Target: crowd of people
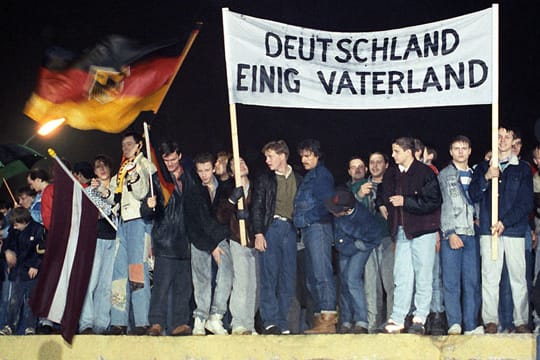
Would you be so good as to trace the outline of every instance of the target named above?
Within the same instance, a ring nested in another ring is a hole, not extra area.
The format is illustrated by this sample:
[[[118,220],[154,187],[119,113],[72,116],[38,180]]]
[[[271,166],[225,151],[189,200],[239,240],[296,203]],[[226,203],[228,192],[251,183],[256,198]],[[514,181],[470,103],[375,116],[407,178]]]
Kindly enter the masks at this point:
[[[97,155],[92,163],[76,162],[70,170],[102,212],[97,222],[97,239],[89,284],[80,284],[86,294],[79,321],[79,334],[142,335],[218,335],[370,333],[409,333],[421,335],[467,335],[503,332],[528,333],[540,329],[540,318],[535,309],[540,261],[534,262],[540,212],[540,146],[534,147],[531,165],[520,158],[521,140],[518,131],[501,125],[498,132],[497,163],[488,158],[473,166],[469,161],[473,146],[467,136],[455,136],[448,145],[451,162],[440,171],[432,164],[438,153],[417,139],[403,136],[392,141],[391,158],[384,152],[373,152],[366,158],[351,156],[347,170],[350,180],[337,187],[332,174],[325,165],[320,141],[308,138],[297,145],[303,176],[289,164],[290,149],[284,140],[272,140],[262,147],[267,169],[252,179],[247,162],[240,156],[238,165],[228,152],[197,154],[192,160],[183,155],[177,142],[165,141],[157,149],[161,168],[144,157],[142,136],[132,131],[122,135],[122,161],[116,173],[110,156]],[[41,263],[53,238],[48,236],[53,208],[54,181],[44,169],[31,169],[27,175],[28,185],[18,189],[15,207],[8,201],[0,202],[2,229],[0,263],[0,335],[55,333],[59,326],[46,318],[35,318],[28,301],[41,274]],[[493,184],[497,184],[498,207],[492,207]]]

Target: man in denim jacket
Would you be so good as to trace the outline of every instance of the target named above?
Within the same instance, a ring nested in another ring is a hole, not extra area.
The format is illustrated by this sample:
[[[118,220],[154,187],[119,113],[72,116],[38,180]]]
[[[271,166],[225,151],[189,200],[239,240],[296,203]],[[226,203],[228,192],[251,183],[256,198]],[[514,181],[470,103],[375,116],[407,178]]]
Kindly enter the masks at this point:
[[[525,256],[525,242],[524,235],[528,225],[528,215],[533,207],[533,189],[532,174],[529,166],[512,154],[513,133],[509,128],[499,127],[498,140],[499,163],[495,166],[486,161],[480,163],[476,169],[469,190],[469,194],[473,202],[479,202],[480,208],[480,247],[482,262],[482,318],[485,323],[485,333],[496,333],[498,320],[499,283],[500,283],[503,260],[506,260],[510,278],[514,308],[514,323],[517,333],[524,333],[529,332],[528,323],[529,309],[527,293]],[[498,203],[498,218],[495,222],[491,217],[491,183],[493,178],[499,178]],[[492,234],[497,235],[497,256],[495,260],[492,259]]]
[[[442,170],[438,176],[443,202],[441,208],[441,228],[443,237],[440,249],[442,268],[443,287],[447,319],[449,326],[448,335],[460,335],[464,326],[465,334],[483,332],[483,328],[478,326],[478,317],[480,306],[480,261],[478,240],[475,235],[474,222],[475,211],[473,203],[468,194],[468,188],[471,181],[473,172],[467,163],[471,152],[471,142],[467,137],[459,135],[451,141],[449,151],[452,159],[451,163]]]
[[[294,212],[293,217],[294,225],[301,230],[306,252],[306,263],[307,287],[314,300],[315,306],[315,324],[312,329],[306,330],[306,334],[336,333],[337,314],[336,309],[336,293],[333,275],[332,258],[332,242],[333,238],[332,217],[324,205],[325,200],[333,195],[334,189],[334,180],[332,175],[326,167],[319,161],[322,155],[319,140],[308,139],[301,142],[298,146],[298,151],[305,169],[308,171],[298,190],[294,203]]]

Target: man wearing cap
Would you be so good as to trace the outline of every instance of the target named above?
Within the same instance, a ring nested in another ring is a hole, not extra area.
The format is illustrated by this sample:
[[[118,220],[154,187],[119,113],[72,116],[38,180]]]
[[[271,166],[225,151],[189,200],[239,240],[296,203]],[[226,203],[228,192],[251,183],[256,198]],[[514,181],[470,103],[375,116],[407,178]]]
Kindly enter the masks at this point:
[[[381,229],[375,217],[368,208],[356,201],[354,196],[348,189],[337,189],[334,196],[325,200],[325,206],[334,216],[335,245],[339,255],[340,283],[340,296],[339,301],[341,329],[346,329],[349,333],[364,334],[368,333],[368,320],[366,296],[364,288],[364,269],[372,250],[381,243]]]

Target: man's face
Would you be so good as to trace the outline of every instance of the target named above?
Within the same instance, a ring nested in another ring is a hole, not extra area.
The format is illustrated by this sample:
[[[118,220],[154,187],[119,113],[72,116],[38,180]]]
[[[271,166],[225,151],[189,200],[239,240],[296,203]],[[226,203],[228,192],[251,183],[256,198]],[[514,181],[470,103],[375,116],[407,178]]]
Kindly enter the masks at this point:
[[[385,161],[383,155],[379,154],[372,154],[369,159],[369,170],[372,176],[376,178],[379,177],[383,176],[384,173],[388,167],[388,165]]]
[[[352,182],[356,182],[364,178],[366,173],[366,168],[364,162],[360,159],[353,159],[349,161],[349,165],[348,174],[350,175]]]
[[[174,173],[180,168],[180,164],[181,154],[175,153],[177,152],[173,152],[171,153],[162,155],[162,158],[166,167],[169,172]]]
[[[24,223],[14,222],[13,225],[13,227],[15,230],[22,231],[27,227],[28,223]]]
[[[211,184],[213,179],[213,174],[214,170],[212,162],[206,162],[204,163],[196,163],[196,169],[197,173],[201,180],[204,186],[205,185],[206,186]]]
[[[533,161],[539,170],[540,170],[540,150],[538,149],[536,149],[533,153]]]
[[[28,209],[30,208],[32,203],[34,199],[34,197],[28,195],[23,193],[24,194],[20,194],[18,198],[18,201],[21,207]]]
[[[392,156],[395,161],[397,165],[401,165],[403,166],[408,163],[407,162],[411,160],[412,156],[412,154],[411,150],[405,150],[400,146],[397,144],[392,144]]]
[[[460,164],[467,164],[472,150],[468,143],[459,141],[453,143],[450,148],[450,155],[453,161]]]
[[[511,151],[512,149],[513,133],[503,128],[502,128],[498,130],[498,150],[501,152],[505,153]]]
[[[101,161],[96,161],[94,164],[94,172],[97,178],[101,181],[106,181],[110,179],[111,175],[111,170],[106,164]]]
[[[135,140],[133,136],[128,136],[122,140],[122,151],[125,158],[130,159],[134,158],[140,149],[142,145],[141,143],[137,143]]]
[[[522,142],[521,138],[514,138],[512,142],[512,153],[517,156],[519,156],[522,148]]]
[[[248,176],[249,172],[249,170],[243,158],[240,158],[239,164],[240,166],[240,176]],[[234,160],[231,160],[231,166],[234,172]]]
[[[271,171],[275,171],[283,167],[287,160],[286,157],[285,153],[278,154],[273,150],[269,150],[265,151],[264,156],[265,154],[265,161],[267,165]]]
[[[301,156],[301,161],[305,169],[309,171],[310,170],[314,169],[317,165],[318,163],[319,157],[315,155],[312,151],[308,150],[302,150],[299,152],[300,158]]]
[[[215,173],[217,176],[221,176],[227,172],[227,167],[228,157],[226,156],[220,156],[216,159],[215,166]]]
[[[31,189],[37,192],[41,191],[41,179],[37,178],[32,180],[30,176],[27,176],[27,183]]]

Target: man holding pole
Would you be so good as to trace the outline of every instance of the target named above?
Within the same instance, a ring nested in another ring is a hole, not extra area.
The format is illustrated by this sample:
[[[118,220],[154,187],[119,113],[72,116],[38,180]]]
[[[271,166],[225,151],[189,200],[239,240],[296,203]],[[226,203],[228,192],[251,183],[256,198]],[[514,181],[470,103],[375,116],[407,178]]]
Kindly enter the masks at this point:
[[[150,244],[145,235],[145,222],[141,215],[141,203],[145,200],[150,188],[150,175],[156,172],[155,166],[143,156],[141,150],[143,145],[141,135],[135,132],[128,132],[122,136],[122,146],[123,160],[117,175],[112,178],[108,189],[103,192],[102,197],[117,203],[119,220],[117,234],[119,243],[113,271],[112,293],[111,324],[110,334],[117,335],[125,334],[129,320],[130,306],[133,310],[134,325],[130,332],[135,335],[145,335],[149,324],[148,315],[150,300],[150,289],[148,263],[148,259]]]
[[[480,208],[479,216],[480,222],[480,249],[482,261],[482,316],[485,326],[485,333],[496,333],[498,320],[499,285],[503,263],[506,259],[510,280],[514,309],[513,315],[516,333],[526,333],[530,331],[528,327],[528,303],[526,277],[525,253],[525,242],[524,235],[528,225],[528,215],[533,207],[533,193],[532,176],[529,166],[512,154],[513,132],[506,127],[500,126],[498,132],[498,153],[499,163],[497,167],[487,161],[481,162],[474,173],[469,190],[470,197],[473,202],[479,202]],[[493,178],[499,178],[498,219],[491,219],[492,202],[491,197]],[[492,257],[492,245],[496,247],[497,251]],[[496,238],[492,243],[492,236]]]

